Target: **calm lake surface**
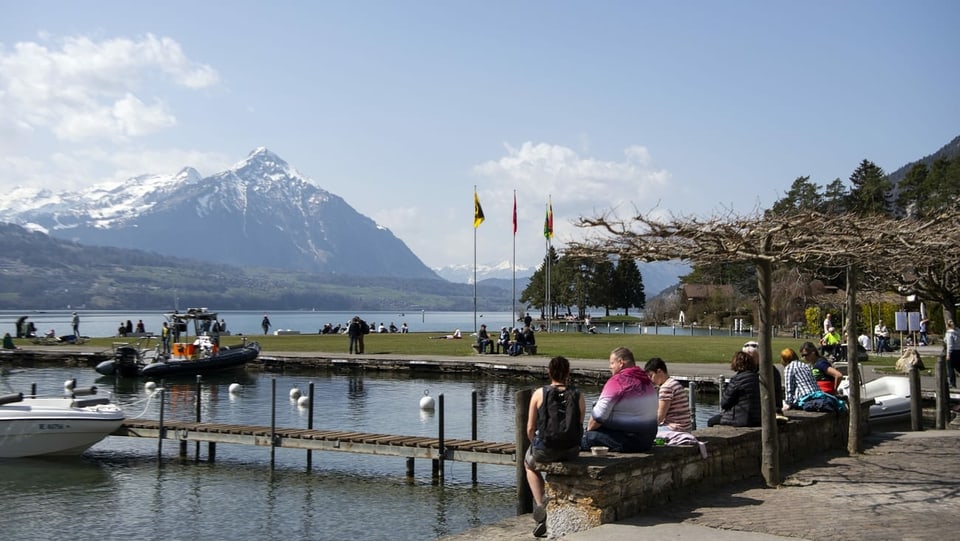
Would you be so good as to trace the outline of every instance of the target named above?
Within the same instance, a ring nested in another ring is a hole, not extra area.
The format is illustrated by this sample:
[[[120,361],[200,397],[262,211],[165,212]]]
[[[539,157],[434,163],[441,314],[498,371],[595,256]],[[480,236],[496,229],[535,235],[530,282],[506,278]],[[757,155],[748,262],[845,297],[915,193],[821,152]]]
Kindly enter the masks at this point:
[[[313,452],[313,471],[306,471],[306,451],[276,448],[276,468],[270,470],[270,448],[218,444],[216,463],[194,462],[195,445],[189,445],[189,461],[180,464],[176,442],[164,441],[162,460],[157,460],[157,440],[109,437],[75,459],[21,459],[0,461],[0,493],[6,494],[0,527],[4,539],[147,539],[151,540],[372,539],[434,539],[515,515],[515,470],[511,467],[478,465],[478,485],[472,485],[470,463],[445,462],[445,485],[432,484],[430,460],[417,460],[414,480],[406,479],[405,459],[330,452]],[[515,393],[535,383],[458,377],[409,377],[385,374],[327,372],[310,377],[237,374],[206,378],[200,387],[203,421],[270,426],[272,403],[276,405],[277,427],[307,427],[308,411],[291,402],[288,392],[295,387],[305,391],[314,383],[314,428],[436,437],[439,415],[419,410],[419,401],[426,390],[432,397],[445,396],[445,437],[469,439],[471,391],[477,391],[479,440],[513,442]],[[159,399],[149,400],[141,382],[100,377],[92,369],[70,368],[17,369],[0,377],[0,393],[28,391],[35,382],[38,394],[61,394],[65,380],[76,378],[79,386],[97,385],[101,394],[112,393],[130,417],[159,418]],[[167,382],[166,419],[194,419],[197,383],[190,379]],[[716,405],[698,405],[698,426],[705,426]],[[590,405],[600,388],[581,387]],[[240,393],[228,393],[230,383],[241,383]],[[201,460],[206,459],[206,445],[201,445]]]

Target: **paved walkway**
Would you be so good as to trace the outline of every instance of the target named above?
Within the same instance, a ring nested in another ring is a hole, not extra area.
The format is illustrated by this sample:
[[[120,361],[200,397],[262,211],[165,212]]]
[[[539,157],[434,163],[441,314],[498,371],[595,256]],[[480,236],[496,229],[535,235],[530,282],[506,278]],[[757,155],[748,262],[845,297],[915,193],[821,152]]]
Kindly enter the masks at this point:
[[[952,539],[960,529],[960,430],[927,431],[906,433],[873,433],[865,443],[865,452],[858,456],[847,456],[843,453],[819,456],[816,460],[784,470],[785,482],[781,488],[765,488],[759,478],[683,498],[633,518],[565,536],[571,541],[623,541],[641,539],[684,539],[761,541],[780,539],[805,539],[813,541],[907,540],[911,541]],[[466,541],[471,538],[492,541],[532,540],[533,520],[529,514],[446,538],[445,541]]]

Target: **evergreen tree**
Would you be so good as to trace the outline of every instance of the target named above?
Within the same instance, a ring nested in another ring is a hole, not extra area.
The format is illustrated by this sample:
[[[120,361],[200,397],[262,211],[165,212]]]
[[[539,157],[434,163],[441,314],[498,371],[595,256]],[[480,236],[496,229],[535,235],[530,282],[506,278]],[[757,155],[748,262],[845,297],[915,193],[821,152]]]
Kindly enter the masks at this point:
[[[781,214],[789,211],[801,209],[819,209],[823,202],[823,197],[820,193],[820,189],[815,183],[811,182],[809,176],[803,176],[795,179],[789,190],[786,192],[785,196],[773,204],[769,212],[776,214]]]
[[[824,191],[823,206],[818,209],[826,213],[839,213],[847,211],[847,203],[849,194],[847,189],[843,182],[840,178],[836,178],[826,186]]]
[[[635,260],[629,257],[621,257],[618,261],[614,275],[615,281],[617,305],[624,307],[624,315],[629,315],[629,311],[630,307],[643,308],[646,302],[645,293],[641,274]]]
[[[852,188],[849,195],[850,204],[848,208],[856,213],[865,214],[888,214],[892,197],[892,187],[883,170],[868,160],[864,159],[850,177]]]

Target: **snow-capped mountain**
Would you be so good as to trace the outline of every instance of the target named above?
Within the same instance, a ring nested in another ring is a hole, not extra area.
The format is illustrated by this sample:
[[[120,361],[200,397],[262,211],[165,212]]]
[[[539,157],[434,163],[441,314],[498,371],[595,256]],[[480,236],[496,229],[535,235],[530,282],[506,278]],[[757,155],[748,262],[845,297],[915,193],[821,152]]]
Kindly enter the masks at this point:
[[[189,166],[175,175],[142,175],[115,185],[100,185],[78,192],[52,193],[48,191],[23,192],[0,203],[0,219],[81,243],[151,250],[159,253],[236,265],[268,267],[363,276],[437,278],[436,274],[423,264],[400,239],[348,205],[343,199],[322,189],[263,146],[229,169],[204,178]]]
[[[650,298],[679,283],[679,277],[689,273],[691,268],[688,264],[671,261],[642,263],[637,264],[643,280],[646,296]],[[474,269],[472,265],[452,265],[443,267],[434,267],[434,271],[443,278],[451,282],[472,284],[474,279]],[[478,283],[491,279],[513,280],[510,261],[505,261],[495,265],[477,265],[476,278]],[[518,267],[516,273],[517,280],[526,283],[536,270],[535,268],[522,268]]]
[[[451,282],[472,284],[474,280],[474,269],[473,265],[450,265],[442,267],[434,267],[431,269],[441,277]],[[477,264],[476,277],[478,283],[486,279],[494,278],[505,279],[513,279],[510,261],[504,261],[494,265],[487,265]],[[527,278],[532,275],[535,269],[517,266],[516,273],[517,278]]]

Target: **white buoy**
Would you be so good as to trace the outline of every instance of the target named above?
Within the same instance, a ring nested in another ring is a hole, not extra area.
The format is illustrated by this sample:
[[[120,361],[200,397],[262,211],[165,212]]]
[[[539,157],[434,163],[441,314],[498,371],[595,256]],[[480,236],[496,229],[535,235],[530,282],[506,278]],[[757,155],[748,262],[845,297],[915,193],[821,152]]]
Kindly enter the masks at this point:
[[[157,386],[157,384],[153,381],[149,381],[145,383],[144,387],[147,392],[152,392],[156,390]]]
[[[419,405],[421,410],[434,410],[435,402],[433,398],[429,396],[429,391],[424,390],[424,396],[420,400]]]
[[[307,408],[310,404],[310,400],[308,396],[300,396],[297,400],[297,405],[302,408]]]
[[[290,399],[295,401],[300,398],[302,394],[299,388],[295,387],[291,389],[289,393]]]
[[[234,394],[238,393],[241,389],[241,387],[239,383],[231,383],[228,389],[230,394]]]

